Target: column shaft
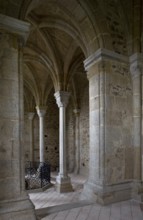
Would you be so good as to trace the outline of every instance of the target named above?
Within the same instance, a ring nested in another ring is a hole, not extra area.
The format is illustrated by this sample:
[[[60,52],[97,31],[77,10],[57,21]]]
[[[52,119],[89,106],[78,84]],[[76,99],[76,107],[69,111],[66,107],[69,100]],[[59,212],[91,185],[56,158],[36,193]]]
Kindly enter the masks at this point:
[[[60,116],[59,120],[60,126],[59,132],[60,146],[60,159],[59,157],[60,161],[60,175],[61,177],[65,177],[67,175],[66,166],[66,141],[65,137],[66,139],[66,131],[65,127],[66,123],[65,114],[65,107],[61,107],[59,108],[60,112]]]
[[[40,128],[38,129],[40,129],[39,133],[40,137],[40,162],[44,162],[44,118],[43,117],[39,117],[40,121]]]
[[[130,57],[130,69],[132,77],[133,96],[133,135],[133,146],[134,152],[133,150],[134,156],[134,163],[133,178],[136,180],[140,181],[141,179],[141,169],[142,159],[141,152],[142,154],[141,147],[141,136],[142,132],[141,128],[142,128],[141,122],[142,118],[141,111],[141,104],[142,96],[141,98],[142,90],[141,86],[142,84],[142,77],[141,79],[142,71],[142,66],[143,58],[142,54],[135,54]]]
[[[136,179],[140,180],[141,178],[141,79],[140,75],[138,75],[133,78],[133,138],[134,156],[134,179]]]
[[[44,115],[45,117],[47,107],[43,106],[44,107],[40,106],[37,106],[36,109],[37,109],[37,113],[39,117],[39,145],[40,157],[40,161],[41,163],[45,161],[44,154],[45,148],[44,144],[45,146],[44,135]]]
[[[56,179],[56,190],[59,192],[65,192],[72,191],[72,188],[69,176],[67,174],[66,157],[66,117],[65,113],[67,104],[68,104],[69,94],[68,92],[60,91],[55,93],[55,97],[59,108],[59,153],[60,151],[59,158],[59,174]]]
[[[142,81],[143,55],[141,54],[136,53],[130,57],[130,69],[132,77],[133,97],[133,125],[132,134],[133,138],[132,142],[133,150],[133,177],[134,181],[133,188],[133,198],[141,200],[140,199],[140,197],[143,197],[143,186],[141,182],[142,180],[142,142],[141,138],[142,132],[142,87]],[[140,196],[139,194],[140,192]]]

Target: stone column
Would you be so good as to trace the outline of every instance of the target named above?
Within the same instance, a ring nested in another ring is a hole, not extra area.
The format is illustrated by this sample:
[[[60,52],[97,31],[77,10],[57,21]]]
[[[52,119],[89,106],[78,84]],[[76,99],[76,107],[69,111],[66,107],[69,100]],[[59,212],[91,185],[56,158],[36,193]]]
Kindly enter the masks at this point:
[[[30,149],[30,161],[33,162],[34,160],[34,153],[33,138],[33,120],[35,113],[33,112],[28,112],[29,126],[30,124],[29,128],[30,140],[30,147],[29,145]]]
[[[142,117],[141,116],[141,93],[142,95],[141,88],[141,83],[142,67],[143,57],[140,56],[142,55],[136,54],[135,54],[130,57],[130,69],[132,77],[133,95],[133,146],[134,152],[133,150],[134,156],[134,163],[133,178],[140,181],[141,179],[141,152],[141,121]]]
[[[56,190],[59,192],[67,192],[72,191],[72,187],[71,183],[70,178],[67,174],[66,159],[66,121],[66,109],[68,102],[70,93],[63,91],[59,91],[54,94],[57,104],[59,108],[59,153],[59,173],[56,179]]]
[[[46,113],[47,107],[45,106],[37,106],[36,108],[38,116],[39,116],[39,144],[40,156],[40,160],[41,164],[43,162],[45,162],[45,158],[44,153],[45,155],[45,150],[44,135],[44,118]]]
[[[75,174],[79,174],[80,168],[80,136],[79,125],[79,121],[80,109],[74,109],[73,111],[75,115],[75,168],[74,172]]]
[[[0,219],[3,220],[7,219],[20,220],[26,219],[35,220],[34,208],[25,191],[24,187],[25,183],[23,169],[24,171],[23,136],[23,123],[24,119],[23,108],[23,82],[21,64],[22,60],[21,53],[22,48],[19,45],[19,41],[24,40],[29,31],[29,24],[0,14],[0,46],[1,50],[0,55],[0,102],[0,147]]]

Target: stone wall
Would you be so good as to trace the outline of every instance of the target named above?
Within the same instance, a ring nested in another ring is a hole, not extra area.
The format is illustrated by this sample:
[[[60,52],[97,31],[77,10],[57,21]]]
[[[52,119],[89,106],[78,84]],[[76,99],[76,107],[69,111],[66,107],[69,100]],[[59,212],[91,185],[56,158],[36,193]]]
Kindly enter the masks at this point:
[[[25,113],[24,124],[24,147],[25,161],[29,161],[30,159],[30,121],[28,117],[28,113]],[[34,155],[33,153],[34,157],[34,161],[39,161],[39,118],[37,114],[35,112],[35,115],[33,119],[33,141]]]
[[[29,128],[30,123],[29,125],[29,120],[27,116],[27,114],[25,114],[24,121],[24,148],[25,160],[28,161],[30,160],[30,136],[29,132],[30,126]]]
[[[105,1],[106,13],[107,24],[109,28],[111,36],[112,42],[112,46],[115,52],[123,54],[127,54],[127,45],[125,36],[125,32],[124,28],[126,28],[122,25],[120,25],[124,22],[123,20],[120,6],[117,1],[109,0],[107,1]]]
[[[45,160],[50,162],[53,170],[57,170],[59,166],[59,110],[54,97],[53,91],[48,98],[47,109],[47,113],[45,117]],[[80,169],[81,174],[87,175],[88,170],[89,152],[89,97],[88,86],[84,88],[84,92],[81,95],[80,100],[81,98],[81,105],[79,126],[80,132]],[[75,167],[75,116],[73,112],[73,108],[70,100],[67,110],[66,118],[67,146],[67,164],[68,172],[73,172]],[[35,112],[35,116],[33,120],[34,152],[34,161],[39,161],[39,119],[37,114]],[[25,160],[30,160],[30,144],[29,123],[29,119],[25,116],[25,130],[24,134],[25,148]]]
[[[87,85],[84,89],[84,91],[81,96],[81,101],[80,118],[80,173],[86,176],[88,175],[89,157],[89,86]]]
[[[55,169],[57,169],[59,165],[59,110],[54,97],[53,90],[49,97],[47,104],[48,108],[47,107],[47,112],[45,118],[45,161],[47,161],[51,164],[52,170]],[[39,118],[37,114],[35,112],[35,116],[33,120],[33,124],[34,150],[34,161],[39,161]],[[30,141],[29,120],[27,116],[25,116],[25,120],[24,127],[25,127],[24,134],[25,157],[25,160],[29,160],[30,158]]]
[[[52,91],[49,96],[47,104],[48,108],[47,107],[47,112],[45,120],[45,155],[45,159],[51,164],[52,170],[54,169],[58,169],[59,165],[59,109],[56,103],[56,101],[54,95],[54,91]]]
[[[75,161],[75,120],[73,112],[73,108],[72,106],[71,99],[67,108],[67,113],[66,117],[67,123],[66,123],[67,145],[67,164],[68,172],[72,172],[74,171]]]
[[[81,85],[82,90],[78,98],[80,101],[79,121],[79,139],[80,157],[80,172],[81,174],[86,176],[88,175],[89,157],[89,88],[88,83],[86,83],[86,87],[83,88]],[[67,108],[67,121],[66,125],[67,139],[67,164],[68,172],[73,172],[75,169],[76,171],[76,148],[75,150],[76,144],[76,117],[72,110],[74,110],[71,102],[70,100],[68,107]]]

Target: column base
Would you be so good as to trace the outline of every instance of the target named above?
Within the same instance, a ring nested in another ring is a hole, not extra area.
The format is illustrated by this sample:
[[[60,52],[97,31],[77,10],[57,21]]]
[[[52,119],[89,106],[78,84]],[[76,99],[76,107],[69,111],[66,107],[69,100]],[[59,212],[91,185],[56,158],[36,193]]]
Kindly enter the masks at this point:
[[[94,183],[87,182],[84,186],[83,193],[82,191],[80,200],[90,200],[96,202],[100,204],[105,205],[116,202],[118,202],[131,199],[132,197],[132,182],[122,183],[114,185],[107,186],[103,186],[97,185]]]
[[[143,202],[143,182],[135,180],[134,179],[133,183],[132,198],[137,201],[139,202]]]
[[[34,206],[31,201],[30,201],[28,197],[24,198],[22,198],[14,200],[9,200],[1,202],[0,203],[0,220],[12,219],[13,220],[35,220],[37,219],[35,213]]]
[[[55,187],[57,192],[60,193],[69,192],[73,192],[73,188],[71,182],[70,177],[66,176],[67,177],[62,177],[59,175],[58,177],[57,175]]]
[[[76,175],[80,174],[79,173],[79,168],[75,168],[74,173]]]

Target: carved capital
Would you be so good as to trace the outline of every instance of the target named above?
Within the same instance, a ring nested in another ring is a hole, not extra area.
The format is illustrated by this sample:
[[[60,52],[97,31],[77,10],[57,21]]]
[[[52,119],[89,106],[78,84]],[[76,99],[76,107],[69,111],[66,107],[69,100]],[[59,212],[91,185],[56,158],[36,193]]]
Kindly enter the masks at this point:
[[[47,106],[36,106],[37,113],[39,117],[44,117],[46,113],[47,109]]]
[[[67,107],[68,101],[69,101],[70,93],[65,91],[59,91],[54,94],[54,95],[56,99],[56,102],[59,108],[62,107]]]
[[[79,117],[80,113],[80,109],[73,109],[73,111],[76,117]]]
[[[27,113],[28,119],[32,121],[34,117],[35,113],[33,112],[29,112]]]
[[[9,33],[11,33],[16,35],[22,39],[22,42],[26,42],[28,36],[30,31],[30,24],[27,22],[16,19],[2,14],[0,14],[0,30],[3,30]]]
[[[91,67],[95,64],[101,61],[113,60],[119,62],[128,63],[128,57],[121,54],[119,54],[115,52],[102,48],[99,49],[94,53],[87,58],[84,62],[85,71],[86,70],[88,71],[90,68]]]

